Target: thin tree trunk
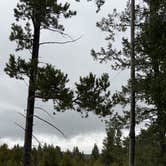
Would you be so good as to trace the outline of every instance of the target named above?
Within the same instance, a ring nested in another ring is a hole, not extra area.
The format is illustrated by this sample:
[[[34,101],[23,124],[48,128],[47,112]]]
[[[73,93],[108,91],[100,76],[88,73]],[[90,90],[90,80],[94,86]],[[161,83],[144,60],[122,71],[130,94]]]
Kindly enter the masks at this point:
[[[131,102],[130,119],[130,131],[129,138],[130,136],[129,149],[129,166],[134,166],[135,156],[135,90],[134,86],[135,82],[135,0],[131,0]]]
[[[28,99],[27,104],[26,125],[25,130],[24,147],[23,162],[23,166],[30,166],[31,160],[31,155],[32,141],[33,123],[34,107],[35,103],[35,99],[36,81],[37,74],[38,62],[39,47],[40,33],[40,24],[34,27],[34,35],[33,44],[32,53],[31,66],[29,82]]]

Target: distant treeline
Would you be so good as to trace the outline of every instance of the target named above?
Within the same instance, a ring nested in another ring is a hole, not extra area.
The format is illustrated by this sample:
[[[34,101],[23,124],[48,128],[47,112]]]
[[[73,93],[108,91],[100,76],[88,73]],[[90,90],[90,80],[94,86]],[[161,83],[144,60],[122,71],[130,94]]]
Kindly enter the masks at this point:
[[[102,150],[101,154],[96,144],[94,146],[92,150],[91,154],[85,154],[78,149],[78,147],[74,147],[72,151],[66,150],[68,151],[64,152],[57,146],[49,145],[45,144],[44,146],[40,146],[32,149],[32,166],[128,166],[128,138],[122,139],[121,135],[116,128],[109,127],[107,130],[107,136],[104,141]],[[136,139],[136,166],[159,166],[160,162],[160,154],[158,141],[154,132],[155,126],[151,125],[147,130],[142,130]],[[0,145],[0,166],[22,166],[23,148],[16,144],[13,148],[9,148],[7,144]],[[166,155],[165,158],[166,161]]]
[[[92,154],[88,155],[81,152],[80,153],[78,147],[74,147],[72,151],[67,150],[66,152],[62,152],[59,146],[54,147],[53,145],[46,145],[46,143],[43,147],[33,148],[32,151],[32,166],[83,166],[87,165],[96,166],[102,166],[99,155],[98,148],[97,148],[95,152],[96,144],[93,150]],[[18,145],[14,146],[13,148],[9,148],[7,144],[4,144],[0,146],[0,166],[22,166],[22,162],[23,148]]]

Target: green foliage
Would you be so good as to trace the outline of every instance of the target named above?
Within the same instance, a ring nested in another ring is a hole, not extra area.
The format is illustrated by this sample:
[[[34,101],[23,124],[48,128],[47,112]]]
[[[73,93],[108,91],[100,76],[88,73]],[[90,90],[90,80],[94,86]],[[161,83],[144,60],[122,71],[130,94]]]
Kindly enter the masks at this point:
[[[51,0],[46,1],[44,0],[22,0],[16,5],[18,6],[14,9],[14,13],[16,20],[17,21],[18,21],[22,20],[26,22],[24,29],[22,26],[16,24],[12,24],[12,30],[10,38],[12,41],[15,40],[18,46],[17,45],[17,50],[29,49],[32,48],[33,43],[33,39],[31,23],[35,27],[40,25],[40,29],[45,29],[49,30],[50,28],[53,29],[57,29],[63,31],[64,29],[63,25],[59,23],[59,18],[63,16],[66,18],[68,18],[76,14],[76,12],[74,11],[69,10],[70,4],[66,2],[67,3],[58,3],[57,1]]]
[[[59,146],[47,145],[41,146],[32,149],[32,166],[90,166],[128,166],[128,138],[122,138],[121,128],[121,124],[115,119],[115,121],[110,121],[110,123],[107,123],[107,135],[105,139],[104,138],[102,153],[100,154],[94,149],[98,149],[96,144],[92,150],[93,153],[90,155],[85,155],[79,151],[78,147],[74,147],[72,152],[68,150],[67,152],[62,152]],[[162,166],[160,159],[160,155],[159,146],[156,133],[157,127],[155,123],[154,123],[145,130],[141,130],[140,134],[136,138],[136,154],[135,165],[138,166]],[[8,147],[6,144],[0,146],[0,165],[5,166],[22,166],[22,156],[23,148],[17,145],[10,149]],[[166,160],[166,155],[163,159]]]
[[[137,93],[136,98],[138,102],[144,102],[148,105],[152,105],[155,106],[151,109],[143,107],[142,108],[139,104],[136,113],[139,120],[149,119],[154,120],[157,111],[159,111],[159,106],[162,110],[163,117],[165,114],[163,108],[165,108],[165,97],[166,93],[165,86],[164,87],[166,79],[162,79],[165,77],[165,36],[165,23],[166,25],[165,16],[165,1],[144,1],[143,5],[139,4],[136,5],[136,16],[135,20],[136,28],[135,44],[136,58],[136,77],[135,88]],[[119,14],[115,8],[113,13],[108,15],[108,18],[104,18],[96,24],[100,29],[108,34],[106,38],[108,45],[107,49],[102,47],[101,51],[97,52],[94,50],[92,50],[92,56],[101,63],[105,61],[110,61],[112,68],[116,70],[122,70],[127,69],[130,65],[130,43],[127,38],[122,38],[122,49],[119,50],[115,49],[113,43],[116,39],[115,32],[126,32],[128,28],[130,21],[129,9],[129,5],[127,5],[126,9]],[[113,97],[115,104],[121,104],[126,106],[129,101],[129,96],[131,85],[130,79],[127,86],[122,86],[122,91],[114,94]],[[161,31],[158,27],[161,27]]]
[[[140,135],[137,137],[136,142],[137,140],[136,151],[136,166],[138,166],[144,163],[144,165],[151,166],[160,165],[159,156],[159,148],[155,145],[157,145],[156,138],[155,134],[153,134],[157,131],[154,131],[154,125],[153,125],[147,130],[142,130]]]
[[[5,71],[10,77],[18,79],[22,79],[20,80],[24,79],[25,74],[26,76],[30,76],[30,67],[31,67],[30,63],[27,62],[19,57],[16,59],[14,55],[10,55],[9,61],[6,65]]]
[[[72,108],[72,103],[73,93],[70,89],[66,87],[66,85],[68,82],[67,75],[64,75],[61,71],[56,69],[51,65],[47,65],[38,69],[37,81],[36,96],[37,97],[43,99],[43,101],[48,101],[49,99],[53,99],[55,109],[60,111],[60,110]]]
[[[104,74],[100,77],[102,78],[96,78],[96,76],[91,73],[86,77],[80,77],[80,83],[76,83],[76,93],[77,99],[76,97],[75,101],[78,105],[78,111],[86,110],[87,111],[93,111],[98,115],[106,116],[111,114],[112,102],[110,98],[110,92],[108,89],[110,85],[109,80],[109,78],[107,74]]]
[[[95,161],[96,160],[99,158],[99,150],[96,144],[94,144],[94,146],[92,150],[92,153],[91,154]]]
[[[165,102],[166,91],[165,87],[166,81],[165,77],[166,75],[166,68],[165,64],[166,60],[165,42],[166,30],[166,14],[166,5],[165,1],[159,0],[149,1],[145,0],[142,4],[140,3],[136,5],[135,27],[136,31],[135,40],[135,54],[136,59],[135,63],[136,71],[136,80],[135,82],[136,98],[137,103],[136,108],[136,122],[139,123],[148,120],[151,124],[155,124],[156,128],[157,129],[152,131],[158,136],[152,138],[158,140],[158,144],[156,140],[155,142],[156,146],[160,152],[158,164],[165,165],[166,163],[164,159],[166,150],[166,145],[165,141],[166,133],[166,125],[165,127],[166,113],[165,109],[166,107],[166,100]],[[118,50],[115,48],[113,43],[116,41],[116,36],[117,32],[123,33],[127,31],[130,26],[130,21],[129,4],[128,2],[126,9],[119,13],[115,8],[112,13],[113,14],[109,14],[107,18],[103,18],[97,25],[101,30],[107,33],[106,40],[108,42],[108,46],[106,49],[102,47],[99,53],[92,49],[92,56],[101,63],[106,61],[110,61],[112,69],[117,70],[122,70],[130,68],[130,43],[127,37],[122,37],[122,48]],[[131,87],[131,80],[129,80],[127,86],[123,86],[121,92],[118,92],[113,95],[113,104],[121,104],[125,107],[126,105],[127,107],[130,100],[129,96]],[[128,124],[129,111],[123,111],[123,114],[119,113],[126,123],[125,125]]]
[[[29,81],[28,90],[27,111],[25,135],[24,152],[24,165],[30,165],[31,144],[32,140],[33,123],[35,100],[37,98],[39,98],[46,102],[51,99],[53,100],[55,109],[59,111],[72,108],[77,110],[86,109],[88,113],[88,111],[93,111],[97,114],[103,113],[102,115],[110,114],[111,102],[109,98],[110,94],[108,90],[109,84],[108,75],[104,74],[101,78],[97,78],[92,74],[88,77],[80,78],[80,84],[76,84],[76,90],[77,88],[75,95],[67,86],[68,80],[67,76],[62,71],[58,70],[53,66],[48,64],[40,63],[39,58],[39,48],[42,43],[40,41],[40,36],[43,29],[50,31],[54,31],[63,34],[64,28],[60,21],[61,17],[69,18],[77,13],[70,10],[70,4],[67,2],[60,3],[54,0],[20,0],[15,9],[14,10],[14,15],[17,23],[13,23],[11,27],[11,31],[10,40],[16,42],[17,46],[15,51],[23,51],[28,50],[30,54],[30,58],[24,58],[20,57],[16,58],[14,55],[10,55],[9,61],[6,65],[5,71],[10,77],[23,80],[28,77]],[[96,3],[99,8],[105,2],[102,0],[97,0]],[[66,156],[66,164],[70,165],[68,161],[68,156]],[[44,165],[48,165],[49,161],[45,161]],[[41,120],[41,118],[36,115],[34,116],[37,117]],[[55,162],[50,164],[55,165]],[[76,95],[77,98],[73,100]],[[75,104],[73,107],[73,103]]]
[[[17,46],[16,51],[25,50],[23,49],[29,50],[31,54],[32,52],[32,56],[28,61],[20,57],[16,58],[14,55],[10,55],[9,61],[6,65],[5,71],[10,77],[23,80],[27,77],[33,80],[35,77],[36,83],[35,81],[36,86],[35,91],[36,95],[35,96],[39,98],[43,99],[43,101],[47,101],[52,98],[54,102],[55,109],[60,110],[68,109],[72,107],[72,101],[73,93],[70,89],[66,87],[68,81],[67,76],[62,72],[51,65],[46,64],[39,67],[38,64],[38,56],[34,50],[36,50],[38,46],[40,41],[35,42],[37,38],[36,35],[37,34],[36,29],[39,29],[39,41],[40,39],[40,32],[42,29],[51,30],[59,30],[60,32],[64,31],[64,27],[59,23],[59,19],[63,16],[63,17],[68,18],[76,14],[76,12],[69,9],[70,5],[69,3],[58,3],[57,1],[51,0],[47,1],[43,0],[21,0],[17,5],[17,6],[14,10],[14,15],[16,19],[16,22],[23,21],[25,25],[21,24],[21,25],[14,23],[12,24],[11,31],[10,40],[16,42]],[[37,71],[36,74],[32,72]]]
[[[60,148],[59,147],[55,147],[51,145],[46,145],[46,143],[43,147],[33,148],[32,151],[32,159],[31,166],[79,166],[103,166],[103,165],[100,159],[94,161],[94,158],[90,155],[89,154],[87,159],[84,154],[80,153],[78,147],[75,147],[72,152],[68,150],[66,152],[62,152]],[[23,149],[17,145],[11,149],[8,148],[6,144],[0,146],[0,165],[5,166],[22,166],[22,155]]]
[[[36,97],[43,99],[44,101],[48,101],[49,99],[53,99],[55,108],[59,110],[71,108],[72,102],[73,93],[66,87],[67,79],[67,75],[64,75],[60,70],[56,70],[52,65],[46,65],[40,66],[39,57],[40,36],[43,29],[59,32],[61,35],[65,28],[59,22],[60,17],[69,18],[77,13],[69,9],[70,5],[68,2],[60,3],[54,0],[20,0],[15,9],[14,10],[14,15],[17,22],[12,24],[11,29],[10,40],[16,42],[17,46],[15,51],[19,51],[28,50],[30,53],[30,58],[23,58],[19,57],[17,58],[13,55],[11,55],[9,61],[6,65],[5,72],[11,77],[18,79],[25,79],[25,76],[29,78],[28,92],[27,107],[26,111],[27,111],[24,148],[23,165],[29,166],[31,163],[31,150],[32,138],[33,122],[35,101]]]
[[[107,123],[107,127],[106,129],[107,137],[104,139],[103,143],[102,158],[103,161],[106,166],[113,166],[111,165],[119,166],[123,165],[124,166],[126,165],[127,155],[127,145],[126,147],[122,140],[122,131],[121,131],[123,126],[122,125],[118,120],[119,119],[115,116]]]

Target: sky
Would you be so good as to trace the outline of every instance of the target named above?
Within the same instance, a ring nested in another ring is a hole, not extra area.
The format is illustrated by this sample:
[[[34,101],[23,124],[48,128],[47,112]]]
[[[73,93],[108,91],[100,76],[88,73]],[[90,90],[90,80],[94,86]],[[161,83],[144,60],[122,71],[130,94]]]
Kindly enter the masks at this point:
[[[77,15],[67,20],[62,20],[65,27],[65,32],[69,34],[74,38],[81,37],[78,41],[64,45],[54,45],[42,46],[40,50],[40,61],[54,64],[56,68],[60,69],[65,73],[67,73],[70,80],[70,86],[73,87],[75,82],[79,80],[79,76],[85,76],[92,72],[99,76],[103,73],[109,73],[111,84],[111,90],[114,91],[120,89],[121,85],[125,83],[128,77],[128,72],[116,72],[112,71],[109,64],[99,64],[93,60],[90,54],[90,50],[93,48],[99,50],[101,46],[106,46],[104,39],[105,35],[96,26],[96,22],[109,13],[114,8],[121,10],[125,7],[126,0],[111,0],[107,1],[100,12],[96,15],[96,7],[94,2],[87,2],[83,0],[79,3],[71,0],[71,8],[77,11]],[[1,54],[0,59],[0,127],[0,144],[7,143],[11,146],[17,144],[23,145],[24,131],[15,124],[17,123],[24,127],[25,119],[18,112],[25,113],[27,95],[27,86],[25,82],[9,78],[3,71],[5,64],[8,60],[10,54],[15,53],[15,43],[9,41],[10,27],[14,20],[13,13],[13,8],[16,6],[17,0],[7,0],[2,2],[0,9],[1,28],[0,33],[1,40],[0,45]],[[46,142],[46,143],[61,147],[64,150],[68,149],[72,150],[74,146],[78,146],[80,150],[90,154],[95,142],[101,150],[102,148],[102,143],[105,136],[105,124],[95,115],[91,113],[88,118],[82,118],[79,113],[69,110],[63,113],[57,113],[52,117],[50,117],[45,113],[39,110],[35,110],[35,114],[39,115],[53,123],[65,133],[66,137],[62,137],[56,130],[36,119],[34,122],[34,135],[39,139],[42,144]],[[55,33],[42,32],[41,41],[64,41],[68,39],[59,36]],[[52,114],[54,112],[52,102],[44,103],[37,100],[36,102],[36,106],[41,107],[47,110]],[[36,146],[37,142],[33,139],[33,145]],[[29,54],[26,52],[20,53],[22,54]],[[117,42],[116,46],[120,47]]]

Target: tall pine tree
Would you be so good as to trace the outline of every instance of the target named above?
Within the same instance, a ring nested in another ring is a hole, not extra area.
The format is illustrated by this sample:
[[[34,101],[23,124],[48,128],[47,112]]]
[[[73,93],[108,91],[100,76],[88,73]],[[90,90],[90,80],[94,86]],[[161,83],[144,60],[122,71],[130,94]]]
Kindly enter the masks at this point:
[[[10,58],[5,70],[8,75],[17,79],[24,79],[26,75],[29,79],[28,96],[26,113],[25,141],[24,139],[24,149],[23,166],[30,166],[31,156],[32,136],[35,98],[40,98],[46,101],[50,99],[54,99],[55,107],[59,109],[63,109],[70,108],[72,99],[72,92],[64,86],[68,82],[67,75],[64,75],[60,70],[56,70],[52,65],[39,66],[39,54],[40,40],[41,30],[43,29],[63,32],[64,28],[59,22],[59,18],[63,16],[63,17],[68,18],[76,14],[74,11],[69,10],[70,4],[68,3],[60,3],[55,0],[20,0],[17,6],[14,10],[14,15],[16,19],[16,23],[12,23],[11,31],[10,40],[16,42],[17,46],[16,51],[29,50],[31,53],[29,60],[22,59],[21,57],[15,58],[15,55],[10,55]],[[20,22],[24,22],[24,25],[18,23]]]
[[[59,22],[60,17],[69,18],[77,13],[77,12],[69,10],[70,4],[68,3],[59,3],[55,0],[20,0],[17,6],[14,10],[14,15],[16,19],[16,23],[12,23],[11,31],[10,40],[16,42],[17,46],[15,51],[24,51],[23,54],[25,54],[25,50],[28,50],[30,53],[29,59],[20,57],[16,58],[16,56],[12,54],[10,57],[9,61],[6,65],[5,71],[10,77],[23,80],[29,77],[28,92],[28,96],[26,114],[26,119],[25,134],[24,145],[23,166],[30,166],[31,160],[32,135],[33,129],[33,118],[38,116],[34,115],[35,99],[38,98],[45,102],[52,99],[56,110],[75,109],[80,112],[87,111],[87,115],[89,111],[93,111],[97,114],[104,114],[102,115],[110,114],[110,109],[112,106],[112,101],[110,100],[109,83],[109,79],[107,74],[103,74],[100,78],[96,78],[96,76],[91,73],[90,75],[84,78],[81,77],[79,83],[76,83],[76,91],[75,93],[65,86],[68,81],[67,75],[63,74],[60,70],[55,69],[53,65],[47,64],[40,64],[39,59],[39,48],[41,44],[46,44],[50,42],[44,43],[40,41],[41,30],[45,29],[45,30],[58,32],[63,35],[64,27]],[[105,1],[99,0],[96,3],[99,10]]]
[[[165,58],[166,53],[165,50],[165,27],[166,21],[165,16],[166,10],[165,5],[166,2],[161,0],[144,0],[143,2],[136,5],[135,14],[136,12],[135,23],[136,32],[135,43],[135,49],[136,55],[135,59],[136,75],[135,87],[136,93],[136,123],[150,121],[150,123],[156,126],[156,133],[158,136],[159,145],[155,145],[160,149],[160,158],[158,163],[163,166],[166,164],[164,158],[165,158],[166,146],[165,138],[166,132],[166,127],[164,122],[166,119],[165,107],[166,109],[165,100],[166,93],[165,88],[165,73],[166,75]],[[131,63],[130,58],[130,52],[131,46],[127,37],[123,37],[122,42],[122,49],[118,50],[114,47],[113,43],[115,40],[115,36],[116,32],[126,32],[126,31],[130,25],[131,18],[129,12],[129,2],[128,5],[124,12],[118,13],[116,9],[112,12],[114,13],[108,15],[108,18],[103,18],[102,21],[97,23],[97,26],[103,31],[109,33],[105,40],[109,41],[108,49],[101,48],[101,51],[99,52],[92,50],[93,57],[101,62],[111,60],[111,65],[113,69],[117,70],[122,69],[120,70],[128,69]],[[129,94],[131,87],[131,80],[129,80],[128,85],[122,87],[122,91],[114,95],[115,103],[117,103],[125,105],[129,103]],[[129,119],[129,112],[125,111],[123,116],[127,119]]]

